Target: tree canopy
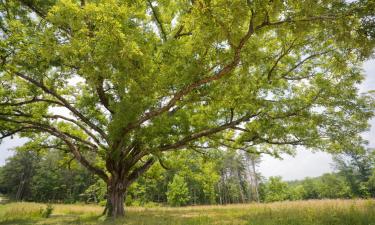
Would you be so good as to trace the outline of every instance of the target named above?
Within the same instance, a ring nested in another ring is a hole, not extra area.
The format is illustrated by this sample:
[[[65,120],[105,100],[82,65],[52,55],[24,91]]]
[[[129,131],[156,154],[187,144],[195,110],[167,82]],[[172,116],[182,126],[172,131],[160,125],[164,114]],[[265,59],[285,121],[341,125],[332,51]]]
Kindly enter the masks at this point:
[[[370,0],[349,3],[342,0],[305,1],[295,0],[282,1],[234,0],[123,1],[111,0],[1,0],[0,5],[0,49],[1,55],[0,78],[0,123],[1,139],[17,134],[30,139],[30,148],[54,148],[73,155],[83,166],[103,179],[108,185],[109,214],[113,216],[123,216],[123,199],[129,185],[156,162],[162,163],[168,152],[183,149],[193,149],[204,151],[210,148],[233,148],[259,154],[263,153],[275,155],[292,150],[284,146],[303,146],[334,152],[349,146],[355,148],[363,141],[358,134],[368,128],[368,120],[373,115],[374,101],[370,96],[358,94],[357,84],[364,80],[360,64],[370,57],[374,48],[374,2]]]

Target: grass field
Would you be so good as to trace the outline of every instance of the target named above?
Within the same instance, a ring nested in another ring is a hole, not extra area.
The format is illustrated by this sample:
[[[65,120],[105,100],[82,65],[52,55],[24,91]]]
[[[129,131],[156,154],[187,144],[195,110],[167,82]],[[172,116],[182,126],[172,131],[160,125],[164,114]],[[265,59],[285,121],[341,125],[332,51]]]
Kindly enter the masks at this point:
[[[47,207],[43,204],[29,203],[12,203],[0,205],[0,224],[68,224],[92,224],[96,225],[105,224],[132,224],[136,225],[147,224],[154,225],[203,224],[229,224],[238,225],[242,224],[255,225],[308,225],[316,224],[333,225],[375,225],[375,200],[315,200],[313,201],[303,201],[262,204],[231,205],[223,206],[202,206],[175,208],[162,207],[154,208],[128,207],[126,218],[115,222],[100,216],[103,208],[95,205],[78,205],[56,204],[50,218],[42,218],[40,214],[40,209]]]

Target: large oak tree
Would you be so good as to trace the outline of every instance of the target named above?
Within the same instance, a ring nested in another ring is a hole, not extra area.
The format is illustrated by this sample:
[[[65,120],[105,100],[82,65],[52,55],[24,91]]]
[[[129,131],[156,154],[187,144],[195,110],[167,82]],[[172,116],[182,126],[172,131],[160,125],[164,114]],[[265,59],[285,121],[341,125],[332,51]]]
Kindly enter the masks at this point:
[[[161,162],[168,152],[186,149],[207,149],[216,147],[239,148],[258,153],[278,154],[291,149],[282,147],[300,145],[328,151],[337,151],[343,147],[355,146],[362,141],[358,134],[368,127],[367,121],[373,114],[373,102],[369,96],[359,95],[356,85],[363,80],[361,63],[371,56],[374,46],[374,1],[311,0],[80,0],[0,0],[0,53],[0,123],[1,139],[17,134],[30,138],[32,148],[56,148],[70,154],[90,171],[104,180],[108,186],[108,215],[115,217],[124,215],[123,199],[129,186],[156,162]]]

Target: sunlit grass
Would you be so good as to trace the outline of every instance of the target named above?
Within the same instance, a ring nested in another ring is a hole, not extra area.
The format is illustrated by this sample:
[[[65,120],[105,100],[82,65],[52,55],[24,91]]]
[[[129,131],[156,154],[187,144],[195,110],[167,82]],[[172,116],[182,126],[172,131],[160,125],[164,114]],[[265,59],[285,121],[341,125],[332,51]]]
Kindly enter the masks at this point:
[[[375,200],[313,200],[309,201],[303,201],[285,202],[262,204],[242,204],[222,206],[197,206],[176,208],[166,207],[145,208],[143,207],[128,207],[126,213],[126,218],[115,222],[100,216],[104,208],[96,205],[62,204],[55,204],[53,213],[51,217],[47,219],[41,218],[39,213],[41,208],[45,207],[45,204],[30,203],[12,203],[4,205],[0,205],[0,224],[135,224],[152,224],[174,225],[183,224],[225,224],[270,225],[282,225],[286,224],[307,225],[319,224],[340,225],[375,225]]]

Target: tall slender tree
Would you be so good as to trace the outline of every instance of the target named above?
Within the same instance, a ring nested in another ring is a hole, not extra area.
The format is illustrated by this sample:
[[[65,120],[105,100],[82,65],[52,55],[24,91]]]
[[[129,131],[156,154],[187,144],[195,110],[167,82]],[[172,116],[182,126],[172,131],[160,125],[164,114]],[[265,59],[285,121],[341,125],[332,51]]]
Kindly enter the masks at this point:
[[[46,148],[58,147],[70,154],[84,166],[105,181],[108,187],[109,215],[115,217],[124,216],[124,197],[129,186],[156,162],[162,162],[164,152],[188,148],[206,148],[225,145],[290,146],[301,145],[337,152],[343,146],[357,145],[358,133],[367,128],[367,122],[373,112],[373,102],[368,96],[358,96],[356,85],[363,80],[360,64],[372,54],[374,47],[373,1],[362,0],[349,3],[343,0],[306,1],[294,0],[179,0],[173,1],[159,0],[0,0],[0,123],[1,139],[17,134],[27,137]],[[257,147],[257,151],[275,154],[289,149],[275,147],[272,153]],[[96,160],[90,160],[86,154],[96,154]]]

